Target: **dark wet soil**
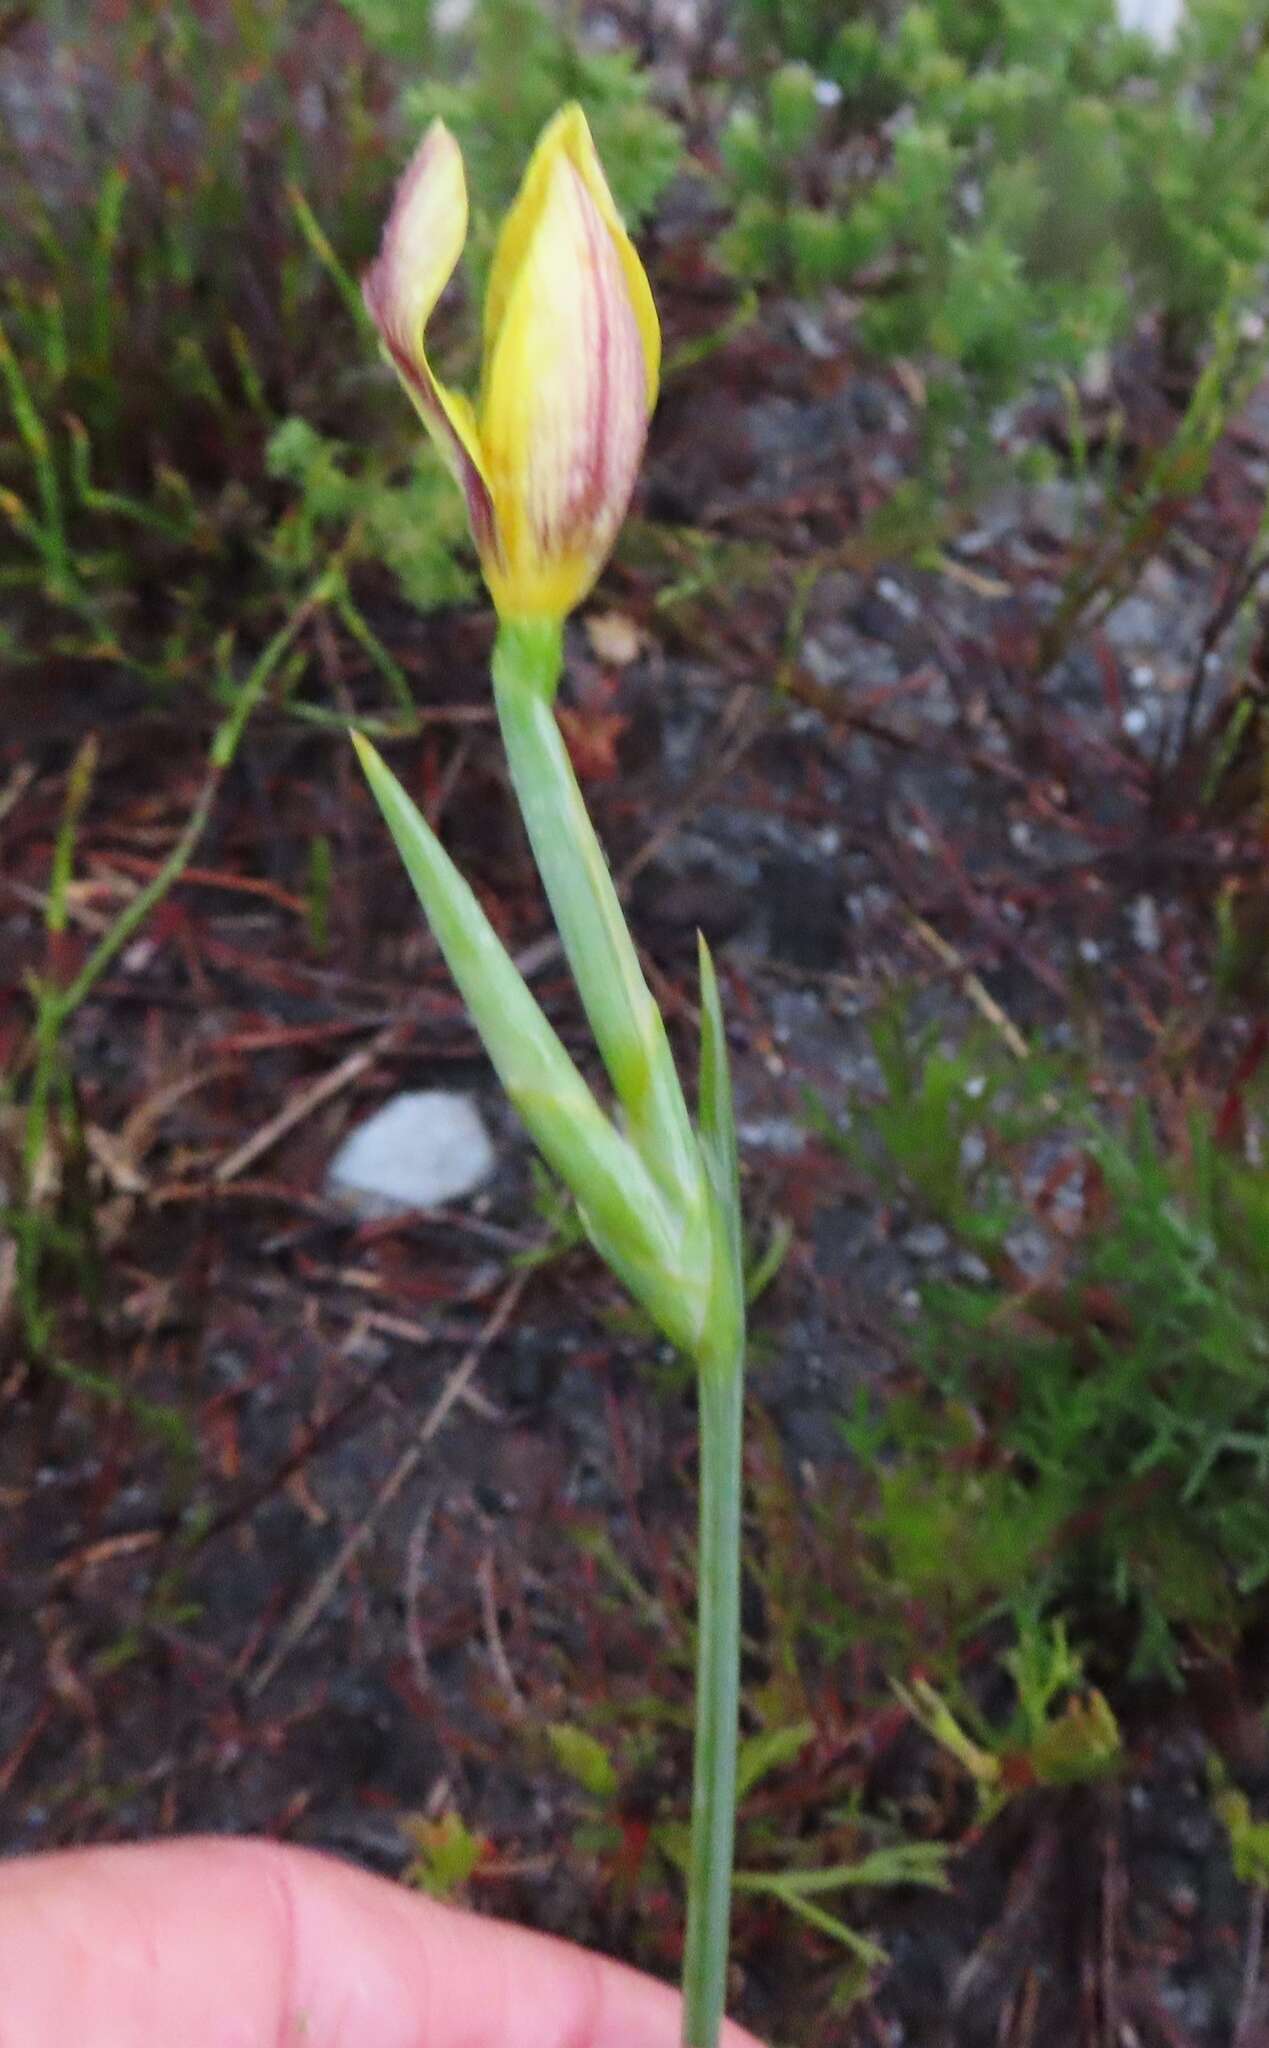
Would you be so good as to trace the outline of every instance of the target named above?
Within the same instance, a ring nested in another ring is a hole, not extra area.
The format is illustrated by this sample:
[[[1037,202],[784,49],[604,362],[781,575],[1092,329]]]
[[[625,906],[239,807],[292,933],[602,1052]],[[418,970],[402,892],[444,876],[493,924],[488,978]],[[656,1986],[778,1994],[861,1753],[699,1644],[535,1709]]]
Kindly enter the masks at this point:
[[[685,1813],[694,1419],[690,1391],[583,1251],[523,1264],[544,1238],[525,1141],[502,1104],[341,739],[264,711],[188,875],[75,1021],[72,1050],[88,1155],[53,1163],[77,1215],[93,1220],[86,1267],[58,1305],[63,1375],[27,1371],[11,1320],[0,1439],[0,1793],[7,1850],[190,1829],[271,1830],[400,1874],[417,1854],[417,1821],[454,1811],[487,1845],[468,1892],[479,1904],[675,1971],[678,1885],[648,1831]],[[898,986],[919,1018],[1057,1045],[1095,1030],[1107,1090],[1132,1090],[1150,1065],[1159,1018],[1209,1002],[1215,887],[1264,858],[1246,814],[1202,811],[1176,744],[1214,599],[1264,494],[1269,416],[1254,409],[1220,454],[1210,486],[1106,619],[1039,661],[1072,558],[1100,508],[1068,485],[1002,489],[921,565],[869,559],[854,535],[912,458],[914,429],[900,386],[861,370],[831,322],[810,351],[779,310],[666,393],[637,523],[590,614],[621,613],[627,642],[573,627],[565,699],[580,767],[676,1039],[690,1063],[695,929],[717,948],[732,1039],[749,1211],[760,1239],[780,1215],[794,1227],[786,1267],[756,1314],[754,1437],[803,1489],[831,1488],[848,1467],[836,1421],[900,1364],[912,1294],[939,1248],[813,1131],[808,1089],[837,1117],[877,1085],[867,1021]],[[1130,1762],[1113,1785],[1021,1797],[984,1833],[955,1774],[892,1708],[883,1672],[816,1678],[798,1829],[847,1800],[958,1842],[950,1893],[859,1893],[849,1915],[892,1959],[852,2005],[842,1951],[751,1900],[739,1916],[734,2008],[772,2038],[833,2043],[1228,2043],[1241,2004],[1244,2048],[1269,2034],[1247,1989],[1248,1902],[1207,1794],[1203,1717],[1183,1699],[1129,1714]],[[66,950],[73,956],[170,844],[198,784],[203,734],[188,715],[141,714],[111,677],[28,694],[0,745],[0,780],[33,769],[0,817],[0,1054],[16,1061],[71,739],[93,722],[103,749]],[[481,892],[570,1044],[585,1045],[491,740],[482,617],[409,618],[385,589],[360,593],[429,720],[393,757]],[[455,1211],[364,1225],[323,1195],[324,1166],[351,1124],[392,1091],[440,1083],[473,1091],[498,1137],[494,1185]],[[583,1724],[621,1756],[621,1797],[600,1813],[555,1765],[544,1728]],[[326,946],[314,942],[306,895],[312,834],[328,837],[335,876]],[[1203,1057],[1233,1063],[1255,1020],[1236,1000],[1213,1012]],[[369,709],[379,686],[355,648],[338,648],[340,691]],[[709,573],[669,577],[679,521],[707,537]],[[1200,680],[1199,727],[1228,685],[1218,655]],[[756,1594],[748,1680],[769,1683]],[[122,1391],[108,1407],[74,1379],[89,1369]]]

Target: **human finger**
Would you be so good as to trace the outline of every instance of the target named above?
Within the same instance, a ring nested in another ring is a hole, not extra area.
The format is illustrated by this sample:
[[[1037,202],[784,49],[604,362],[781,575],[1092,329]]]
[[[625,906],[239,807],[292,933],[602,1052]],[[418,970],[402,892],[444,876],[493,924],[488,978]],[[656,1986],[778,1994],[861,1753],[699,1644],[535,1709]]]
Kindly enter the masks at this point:
[[[557,1940],[443,1906],[322,1854],[256,1840],[190,1839],[171,1843],[65,1852],[0,1864],[0,1977],[5,2048],[275,2048],[677,2048],[681,2007],[674,1992],[627,1968]],[[754,2048],[751,2038],[730,2027],[724,2048]]]

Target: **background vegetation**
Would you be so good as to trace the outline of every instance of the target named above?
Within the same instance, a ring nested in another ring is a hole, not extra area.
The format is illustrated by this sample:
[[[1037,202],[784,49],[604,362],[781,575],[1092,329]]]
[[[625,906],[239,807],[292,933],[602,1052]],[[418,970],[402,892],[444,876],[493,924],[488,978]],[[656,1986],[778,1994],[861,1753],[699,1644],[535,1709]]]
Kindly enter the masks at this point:
[[[346,1767],[330,1757],[217,1809],[174,1797],[129,1728],[154,1674],[230,1668],[208,1751],[266,1746],[261,1715],[274,1653],[289,1655],[277,1571],[216,1548],[289,1494],[282,1557],[381,1502],[350,1437],[311,1515],[302,1475],[319,1449],[340,1448],[344,1393],[261,1419],[214,1377],[291,1373],[309,1305],[337,1268],[358,1271],[379,1315],[454,1320],[476,1302],[478,1355],[528,1314],[494,1392],[549,1438],[517,1375],[539,1375],[532,1317],[547,1318],[551,1373],[587,1332],[575,1221],[522,1175],[480,1242],[515,1291],[491,1334],[480,1286],[409,1227],[367,1242],[336,1225],[302,1157],[214,1267],[236,1306],[216,1332],[180,1319],[206,1286],[208,1218],[264,1132],[397,1059],[403,1029],[424,1067],[468,1057],[400,906],[362,881],[374,828],[338,764],[350,721],[399,744],[438,817],[462,782],[456,827],[505,929],[527,914],[476,751],[483,652],[476,574],[457,498],[378,363],[354,282],[375,245],[394,168],[436,112],[465,150],[473,233],[436,341],[448,373],[470,378],[490,239],[541,122],[568,97],[584,102],[620,203],[647,250],[668,336],[665,398],[646,490],[575,654],[581,683],[565,707],[578,769],[601,790],[619,852],[633,813],[665,795],[639,735],[673,762],[700,746],[699,688],[736,690],[668,832],[692,833],[703,866],[672,881],[724,923],[733,896],[794,871],[757,959],[743,945],[725,963],[750,1102],[754,1294],[739,1997],[775,2034],[833,2042],[886,1999],[923,2023],[913,1982],[943,1943],[982,1993],[981,2039],[1060,2039],[1059,1951],[1003,1975],[980,1959],[1064,1827],[1116,1841],[1124,1787],[1175,1805],[1179,1782],[1225,1874],[1262,1889],[1269,1579],[1269,14],[1262,0],[1194,0],[1166,48],[1120,26],[1112,0],[740,0],[668,27],[655,13],[482,0],[458,20],[417,0],[181,1],[0,12],[0,1326],[16,1598],[40,1617],[14,1655],[0,1781],[27,1801],[14,1842],[201,1822],[312,1830],[347,1847],[326,1795]],[[491,1573],[439,1652],[477,1639],[499,1689],[519,1785],[554,1788],[547,1824],[469,1761],[409,1784],[364,1765],[409,1852],[372,1852],[433,1890],[487,1897],[667,1967],[676,1932],[689,1665],[690,1416],[674,1364],[616,1317],[588,1331],[610,1373],[602,1462],[626,1486],[630,1411],[673,1461],[587,1512],[579,1465],[555,1502],[553,1547],[500,1600]],[[1201,1901],[1238,1965],[1198,1958],[1186,2038],[1248,2044],[1258,2023],[1260,1910]],[[199,1038],[207,1069],[245,1059],[212,1140],[176,1120],[182,1097],[132,1090],[168,1004]],[[755,816],[735,845],[706,773],[761,733]],[[334,1080],[276,1063],[354,1031],[372,1049]],[[803,938],[817,873],[851,891],[826,952]],[[1132,2020],[1141,2039],[1173,2039],[1109,1977],[1090,2025]],[[212,931],[187,907],[201,889],[274,920]],[[907,727],[906,698],[959,678],[955,716]],[[858,881],[856,834],[902,840],[902,858]],[[256,1328],[271,1262],[293,1260],[288,1307]],[[730,470],[724,391],[767,494]],[[414,1629],[423,1551],[392,1535]],[[887,882],[893,921],[869,955],[867,889]],[[1129,919],[1140,943],[1118,953],[1079,921]],[[408,1711],[447,1726],[416,1658]],[[656,872],[658,813],[621,878]],[[920,787],[884,780],[876,755],[921,763]],[[439,1545],[448,1581],[472,1565],[459,1536]],[[850,1299],[817,1337],[808,1296]],[[647,923],[672,986],[685,955]],[[1050,832],[1049,866],[1025,871],[1024,848]]]

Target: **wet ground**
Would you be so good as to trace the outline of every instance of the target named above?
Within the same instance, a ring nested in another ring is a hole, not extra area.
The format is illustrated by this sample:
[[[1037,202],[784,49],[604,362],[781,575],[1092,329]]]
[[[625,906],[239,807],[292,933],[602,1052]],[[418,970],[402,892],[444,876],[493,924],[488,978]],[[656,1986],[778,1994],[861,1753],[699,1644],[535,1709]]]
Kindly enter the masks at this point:
[[[679,1907],[671,1867],[646,1853],[651,1828],[686,1811],[693,1413],[689,1390],[584,1252],[551,1243],[524,1139],[502,1104],[341,739],[264,711],[187,876],[75,1020],[73,1049],[87,1154],[57,1162],[99,1285],[60,1305],[64,1357],[124,1390],[109,1409],[69,1377],[31,1376],[11,1347],[0,1440],[0,1788],[6,1849],[197,1828],[274,1831],[401,1873],[419,1853],[419,1826],[452,1812],[486,1844],[468,1890],[483,1905],[675,1970]],[[1226,643],[1204,639],[1269,477],[1269,409],[1253,407],[1223,445],[1209,481],[1099,620],[1096,605],[1046,648],[1077,558],[1106,516],[1095,484],[1004,485],[915,566],[855,538],[913,460],[913,421],[901,384],[860,370],[834,313],[775,312],[668,388],[630,541],[569,643],[568,735],[678,1046],[691,1061],[695,930],[716,948],[732,1039],[748,1208],[758,1242],[787,1217],[792,1247],[756,1316],[752,1458],[820,1498],[848,1468],[836,1422],[901,1363],[914,1289],[952,1249],[920,1216],[874,1191],[813,1129],[807,1090],[838,1120],[878,1085],[867,1024],[895,988],[954,1039],[984,1026],[1006,1052],[1096,1035],[1107,1100],[1141,1085],[1165,1017],[1210,1004],[1214,892],[1264,860],[1251,811],[1198,805],[1184,730],[1205,731],[1229,683]],[[1205,1789],[1202,1717],[1192,1703],[1146,1702],[1132,1720],[1132,1768],[1111,1786],[1021,1798],[983,1834],[956,1779],[866,1673],[852,1695],[841,1669],[819,1673],[797,1827],[856,1795],[910,1832],[948,1830],[960,1845],[950,1894],[862,1893],[853,1922],[890,1951],[869,1996],[835,2013],[842,1953],[754,1900],[740,1914],[734,2007],[772,2038],[861,2043],[1220,2043],[1269,2039],[1248,1983],[1248,1908]],[[33,694],[3,766],[0,1047],[16,1056],[71,736],[92,718],[103,752],[72,899],[72,952],[162,859],[198,788],[203,736],[105,675],[84,694]],[[410,680],[425,723],[392,757],[479,888],[567,1040],[590,1061],[492,743],[482,615],[416,619],[374,587],[362,602]],[[445,1212],[361,1223],[323,1193],[326,1163],[352,1124],[393,1091],[442,1085],[471,1091],[496,1137],[499,1170],[487,1191]],[[620,1754],[621,1797],[601,1810],[552,1763],[547,1724],[582,1723]],[[378,682],[356,649],[311,637],[313,692],[378,710]],[[1255,1018],[1235,1001],[1212,1011],[1203,1057],[1236,1064]],[[329,839],[335,878],[324,945],[314,934],[307,878],[313,832]],[[746,1676],[769,1683],[758,1602]],[[1153,397],[1136,425],[1147,446],[1167,398]]]

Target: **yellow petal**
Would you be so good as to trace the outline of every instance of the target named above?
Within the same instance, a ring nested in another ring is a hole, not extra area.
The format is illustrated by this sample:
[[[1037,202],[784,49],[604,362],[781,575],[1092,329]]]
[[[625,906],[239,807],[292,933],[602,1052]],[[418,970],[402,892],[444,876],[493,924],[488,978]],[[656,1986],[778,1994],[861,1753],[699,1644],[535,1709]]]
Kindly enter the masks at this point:
[[[519,271],[541,215],[552,174],[562,158],[572,164],[584,182],[611,237],[622,269],[640,335],[645,364],[649,413],[656,402],[661,348],[659,324],[646,274],[617,211],[582,108],[574,102],[556,114],[539,139],[515,201],[501,228],[488,284],[484,320],[485,365],[488,373],[500,328]]]
[[[578,602],[602,567],[626,510],[643,448],[649,411],[645,339],[617,242],[590,183],[565,147],[556,147],[531,168],[530,204],[516,226],[515,260],[499,283],[505,293],[488,363],[479,435],[502,547],[501,563],[485,572],[503,616],[561,615]]]
[[[384,347],[433,439],[463,488],[477,544],[482,554],[497,550],[492,500],[484,473],[472,409],[466,398],[444,386],[432,373],[424,348],[426,324],[456,265],[467,234],[467,197],[462,158],[455,139],[438,119],[428,129],[398,185],[377,258],[363,280],[363,297]]]

